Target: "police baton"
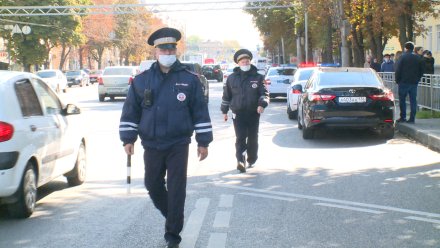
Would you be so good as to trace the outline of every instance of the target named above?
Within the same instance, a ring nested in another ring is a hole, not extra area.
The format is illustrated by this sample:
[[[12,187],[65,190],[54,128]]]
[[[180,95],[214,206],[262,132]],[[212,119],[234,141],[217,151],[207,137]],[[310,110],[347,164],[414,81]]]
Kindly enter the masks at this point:
[[[128,154],[127,157],[127,193],[130,193],[131,179],[131,155]]]

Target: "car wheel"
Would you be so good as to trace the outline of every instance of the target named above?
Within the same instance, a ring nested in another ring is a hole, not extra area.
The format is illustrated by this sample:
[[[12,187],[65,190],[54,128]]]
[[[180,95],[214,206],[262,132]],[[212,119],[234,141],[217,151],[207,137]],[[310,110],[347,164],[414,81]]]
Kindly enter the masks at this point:
[[[298,122],[297,126],[299,130],[302,130],[303,129],[302,120],[302,115],[299,115],[300,111],[299,113],[299,106],[297,112],[298,113],[297,116],[297,124]]]
[[[33,212],[35,208],[37,196],[37,178],[36,173],[34,167],[32,163],[28,162],[22,178],[20,186],[17,192],[17,202],[8,205],[8,210],[10,215],[16,218],[26,218],[30,216]]]
[[[308,128],[304,126],[303,126],[302,130],[303,134],[302,132],[303,136],[303,139],[313,139],[314,137],[314,132],[316,131],[311,128]]]
[[[86,152],[85,147],[83,143],[82,142],[79,148],[77,159],[75,163],[75,167],[69,172],[64,175],[66,176],[69,186],[75,186],[80,185],[85,182],[86,174],[86,167],[87,169],[86,162]]]
[[[99,101],[102,102],[105,100],[105,95],[99,95]]]
[[[387,128],[383,128],[380,133],[381,137],[385,139],[392,139],[394,137],[394,133],[395,133],[394,127],[385,127]]]
[[[297,115],[298,111],[292,111],[290,107],[290,104],[287,104],[287,114],[289,119],[293,119],[297,118]]]

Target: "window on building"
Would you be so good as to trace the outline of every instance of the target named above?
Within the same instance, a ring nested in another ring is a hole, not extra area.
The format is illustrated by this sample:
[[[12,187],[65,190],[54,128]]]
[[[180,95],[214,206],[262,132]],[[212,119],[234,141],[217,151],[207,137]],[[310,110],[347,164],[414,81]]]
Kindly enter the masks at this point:
[[[433,41],[432,37],[433,39],[432,30],[432,26],[429,26],[428,28],[427,43],[427,47],[424,49],[427,49],[431,51],[432,51],[432,39]]]
[[[437,36],[436,39],[436,50],[439,51],[440,51],[440,25],[436,25]]]

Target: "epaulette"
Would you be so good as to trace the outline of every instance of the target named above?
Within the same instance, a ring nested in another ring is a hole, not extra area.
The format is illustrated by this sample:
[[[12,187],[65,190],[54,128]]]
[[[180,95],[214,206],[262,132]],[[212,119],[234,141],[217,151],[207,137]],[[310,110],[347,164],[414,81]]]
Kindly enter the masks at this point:
[[[185,71],[186,71],[198,77],[200,75],[198,74],[197,73],[190,70],[186,68],[185,67]]]

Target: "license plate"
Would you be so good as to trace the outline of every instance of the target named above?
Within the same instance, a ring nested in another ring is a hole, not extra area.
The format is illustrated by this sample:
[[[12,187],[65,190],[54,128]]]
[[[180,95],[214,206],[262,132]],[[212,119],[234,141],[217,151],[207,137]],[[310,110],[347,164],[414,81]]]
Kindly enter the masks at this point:
[[[341,103],[365,103],[366,101],[366,97],[339,97],[338,100]]]
[[[277,80],[277,83],[282,84],[289,84],[290,83],[289,79],[284,79],[286,80]]]
[[[123,89],[117,88],[109,88],[106,90],[110,93],[119,93],[123,92]]]

